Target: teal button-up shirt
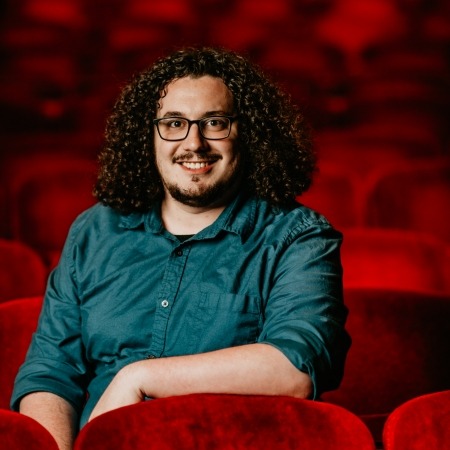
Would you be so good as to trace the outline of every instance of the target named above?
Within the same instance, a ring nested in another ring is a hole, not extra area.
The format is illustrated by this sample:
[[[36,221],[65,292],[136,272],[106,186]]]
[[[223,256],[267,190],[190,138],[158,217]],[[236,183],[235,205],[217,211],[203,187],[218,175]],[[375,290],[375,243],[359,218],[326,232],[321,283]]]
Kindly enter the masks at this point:
[[[272,345],[284,353],[295,366],[312,377],[316,398],[322,391],[335,388],[340,381],[350,340],[344,329],[347,311],[342,302],[342,272],[339,254],[341,236],[323,217],[300,205],[292,209],[273,208],[261,200],[239,196],[223,212],[213,224],[187,240],[181,241],[163,228],[159,206],[147,213],[124,216],[108,207],[96,205],[79,216],[72,226],[58,266],[51,274],[37,331],[34,335],[26,360],[17,377],[12,400],[12,409],[17,409],[20,398],[30,392],[45,391],[57,394],[72,403],[81,414],[81,426],[85,423],[99,398],[116,373],[124,366],[137,360],[199,353],[256,342]]]

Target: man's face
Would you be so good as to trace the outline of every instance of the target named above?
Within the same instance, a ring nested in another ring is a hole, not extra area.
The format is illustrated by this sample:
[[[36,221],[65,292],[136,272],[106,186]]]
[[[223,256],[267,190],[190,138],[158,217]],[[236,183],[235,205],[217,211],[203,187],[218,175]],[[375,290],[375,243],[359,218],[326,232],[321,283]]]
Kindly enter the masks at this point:
[[[186,205],[197,207],[223,206],[236,191],[240,176],[240,157],[237,146],[237,122],[232,122],[229,136],[221,140],[208,140],[202,137],[197,124],[192,124],[187,137],[180,141],[167,141],[162,139],[155,128],[154,140],[156,162],[164,187],[166,196]],[[209,76],[197,78],[187,77],[175,80],[166,87],[167,94],[160,100],[157,118],[170,117],[179,117],[193,120],[216,116],[234,116],[233,101],[232,95],[221,79]]]

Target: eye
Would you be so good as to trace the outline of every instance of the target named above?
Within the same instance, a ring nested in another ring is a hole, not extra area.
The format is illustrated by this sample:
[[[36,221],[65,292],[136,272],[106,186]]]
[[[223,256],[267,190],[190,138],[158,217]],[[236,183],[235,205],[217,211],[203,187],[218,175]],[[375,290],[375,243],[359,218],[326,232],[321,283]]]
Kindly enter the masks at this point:
[[[204,126],[210,128],[219,129],[221,130],[228,127],[228,119],[224,117],[211,117],[204,120]]]
[[[174,118],[172,119],[166,119],[168,120],[164,121],[164,125],[170,128],[180,128],[186,125],[185,121],[180,119]]]

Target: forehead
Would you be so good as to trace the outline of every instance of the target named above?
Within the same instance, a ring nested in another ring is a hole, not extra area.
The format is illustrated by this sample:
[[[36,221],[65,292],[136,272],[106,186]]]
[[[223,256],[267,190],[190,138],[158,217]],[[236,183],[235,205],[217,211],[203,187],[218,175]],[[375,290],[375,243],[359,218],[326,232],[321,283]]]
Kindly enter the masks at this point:
[[[218,112],[231,113],[233,110],[233,95],[220,78],[209,76],[195,77],[185,77],[177,79],[168,84],[165,91],[165,95],[160,99],[159,104],[160,114],[165,114],[168,112],[178,112],[184,115],[201,115],[207,112]]]

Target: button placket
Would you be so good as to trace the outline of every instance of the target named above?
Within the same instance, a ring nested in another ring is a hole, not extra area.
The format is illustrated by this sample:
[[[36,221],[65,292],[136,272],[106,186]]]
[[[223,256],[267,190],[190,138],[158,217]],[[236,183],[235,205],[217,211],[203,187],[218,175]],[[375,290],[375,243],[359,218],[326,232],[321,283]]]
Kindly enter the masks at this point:
[[[149,354],[160,355],[164,349],[167,336],[167,326],[175,300],[182,278],[183,271],[189,254],[189,247],[179,248],[173,248],[166,266],[161,284],[161,290],[157,305],[153,327],[152,343],[149,349]],[[181,255],[177,254],[181,250]]]

